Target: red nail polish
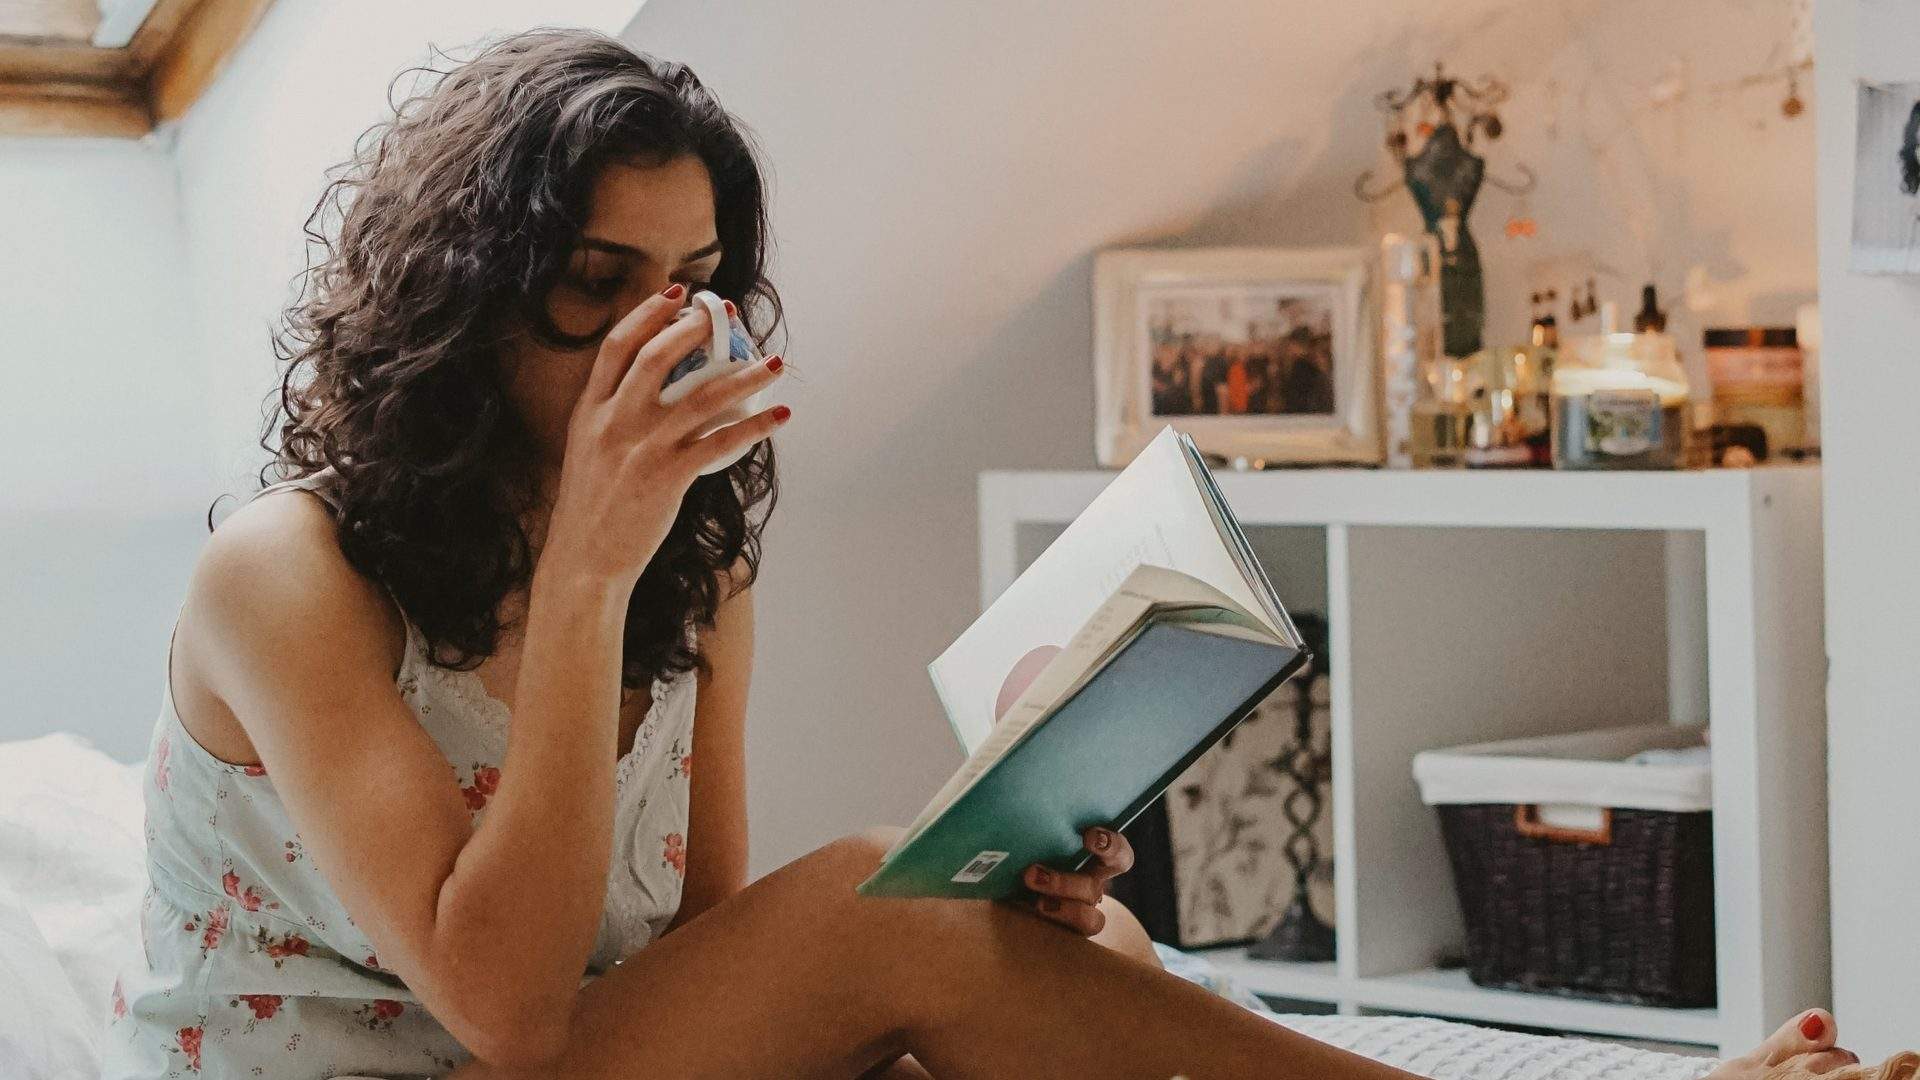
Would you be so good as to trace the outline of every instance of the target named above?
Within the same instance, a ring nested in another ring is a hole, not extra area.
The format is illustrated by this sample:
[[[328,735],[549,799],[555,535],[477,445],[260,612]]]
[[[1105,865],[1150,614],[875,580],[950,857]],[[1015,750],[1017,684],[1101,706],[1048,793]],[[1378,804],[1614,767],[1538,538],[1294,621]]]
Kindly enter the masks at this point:
[[[1810,1013],[1802,1023],[1800,1029],[1804,1037],[1809,1040],[1817,1040],[1825,1033],[1825,1024],[1822,1018],[1816,1013]]]
[[[738,312],[732,301],[724,301],[724,307],[728,315],[733,316]]]
[[[777,422],[785,422],[791,415],[791,410],[788,406],[780,405],[774,408],[772,412],[773,419]]]
[[[766,366],[769,371],[778,371],[783,367],[784,363],[783,359],[778,355],[767,358],[765,362]]]
[[[680,299],[685,293],[685,288],[683,284],[675,283],[662,292],[662,296],[667,299],[674,300]]]

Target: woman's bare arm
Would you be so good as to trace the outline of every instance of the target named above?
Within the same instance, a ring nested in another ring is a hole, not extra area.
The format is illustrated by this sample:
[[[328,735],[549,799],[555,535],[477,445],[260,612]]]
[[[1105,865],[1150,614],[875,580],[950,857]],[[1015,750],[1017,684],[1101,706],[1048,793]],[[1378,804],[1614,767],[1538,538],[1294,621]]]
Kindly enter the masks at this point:
[[[610,849],[623,597],[604,584],[535,574],[516,703],[500,785],[479,828],[473,828],[448,764],[393,686],[385,597],[347,564],[333,539],[331,519],[312,500],[279,498],[238,513],[215,532],[196,572],[189,602],[209,683],[242,723],[321,872],[383,959],[470,1050],[494,1061],[550,1053],[559,1040],[599,921]]]
[[[779,368],[767,363],[708,381],[669,406],[659,400],[667,372],[712,330],[704,315],[674,322],[680,285],[639,305],[607,334],[573,413],[544,545],[531,583],[512,723],[498,787],[478,828],[471,828],[444,758],[401,700],[391,678],[391,625],[376,587],[353,571],[333,539],[333,525],[310,500],[267,499],[226,521],[201,559],[191,602],[207,639],[206,682],[240,723],[273,778],[315,862],[383,959],[478,1059],[508,1066],[549,1061],[568,1041],[579,985],[601,915],[610,857],[624,614],[629,594],[667,534],[694,476],[770,435],[788,413],[774,408],[706,434],[715,418],[769,384]],[[306,518],[289,525],[267,506],[305,506]]]
[[[715,625],[701,634],[701,648],[711,671],[699,681],[694,728],[695,767],[692,772],[687,874],[681,905],[669,929],[676,928],[746,887],[749,850],[745,768],[745,722],[754,643],[752,591],[744,590],[723,601],[716,614]]]

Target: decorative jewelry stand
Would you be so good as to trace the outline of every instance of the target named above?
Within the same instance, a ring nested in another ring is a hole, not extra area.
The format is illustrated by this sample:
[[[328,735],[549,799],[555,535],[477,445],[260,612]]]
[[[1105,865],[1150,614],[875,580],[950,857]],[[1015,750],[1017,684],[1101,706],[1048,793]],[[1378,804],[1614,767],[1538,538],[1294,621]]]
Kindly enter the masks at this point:
[[[1355,179],[1355,194],[1365,202],[1379,202],[1404,186],[1413,197],[1428,231],[1438,239],[1441,252],[1441,302],[1445,355],[1466,358],[1482,349],[1485,312],[1484,282],[1477,246],[1469,228],[1469,218],[1483,182],[1522,197],[1536,186],[1537,176],[1524,165],[1516,166],[1521,178],[1509,181],[1488,174],[1485,159],[1474,150],[1481,137],[1496,141],[1504,130],[1496,108],[1511,96],[1507,84],[1491,76],[1472,83],[1449,75],[1438,62],[1431,77],[1418,78],[1408,90],[1382,92],[1374,101],[1386,124],[1385,148],[1399,167],[1399,178],[1378,186],[1370,169]]]

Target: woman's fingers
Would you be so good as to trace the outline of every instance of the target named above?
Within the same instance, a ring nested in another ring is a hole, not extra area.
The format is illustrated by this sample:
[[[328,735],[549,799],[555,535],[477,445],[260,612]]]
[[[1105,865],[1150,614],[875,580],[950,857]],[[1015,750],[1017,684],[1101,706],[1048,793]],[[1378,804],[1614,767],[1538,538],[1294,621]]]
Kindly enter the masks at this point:
[[[1105,927],[1106,915],[1097,905],[1062,899],[1056,896],[1044,895],[1035,900],[1034,908],[1041,917],[1068,928],[1085,937],[1097,935]]]
[[[713,320],[703,305],[695,305],[688,313],[655,332],[638,349],[638,353],[623,378],[618,393],[633,400],[636,405],[657,407],[668,375],[678,363],[696,348],[711,341]],[[676,308],[672,314],[677,315],[680,309]]]
[[[675,433],[685,436],[704,434],[716,416],[741,403],[774,382],[784,367],[784,360],[777,355],[755,364],[739,365],[743,370],[734,371],[704,383],[670,406],[668,424]]]
[[[1101,827],[1087,829],[1082,837],[1087,850],[1095,856],[1087,871],[1104,887],[1105,882],[1130,870],[1134,863],[1134,852],[1126,838],[1117,831]]]
[[[771,407],[743,420],[723,426],[689,444],[690,454],[700,469],[716,461],[725,460],[750,446],[767,438],[791,416],[791,409],[783,404]]]
[[[1104,895],[1104,882],[1087,873],[1060,871],[1036,864],[1027,868],[1024,876],[1027,886],[1040,895],[1083,904],[1097,904]]]
[[[614,395],[641,348],[671,322],[680,308],[686,290],[683,285],[676,284],[642,302],[619,321],[602,340],[587,386],[587,392],[596,400],[604,400]]]
[[[1085,831],[1083,838],[1088,850],[1095,857],[1084,870],[1076,872],[1061,871],[1037,864],[1028,867],[1023,875],[1024,883],[1038,895],[1034,903],[1035,910],[1044,917],[1087,936],[1098,934],[1105,926],[1106,916],[1099,906],[1106,894],[1107,882],[1132,867],[1134,859],[1132,848],[1123,836],[1113,830],[1097,827]]]

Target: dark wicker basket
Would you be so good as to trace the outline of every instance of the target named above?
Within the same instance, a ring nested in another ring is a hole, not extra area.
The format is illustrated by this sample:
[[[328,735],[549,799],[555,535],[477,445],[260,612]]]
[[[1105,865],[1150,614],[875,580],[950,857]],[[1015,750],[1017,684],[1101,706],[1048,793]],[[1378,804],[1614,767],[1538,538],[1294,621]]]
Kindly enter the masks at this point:
[[[1669,1007],[1711,1007],[1716,1001],[1711,814],[1613,810],[1607,827],[1595,834],[1572,834],[1539,825],[1531,807],[1496,805],[1437,805],[1466,925],[1470,976],[1477,985]]]

